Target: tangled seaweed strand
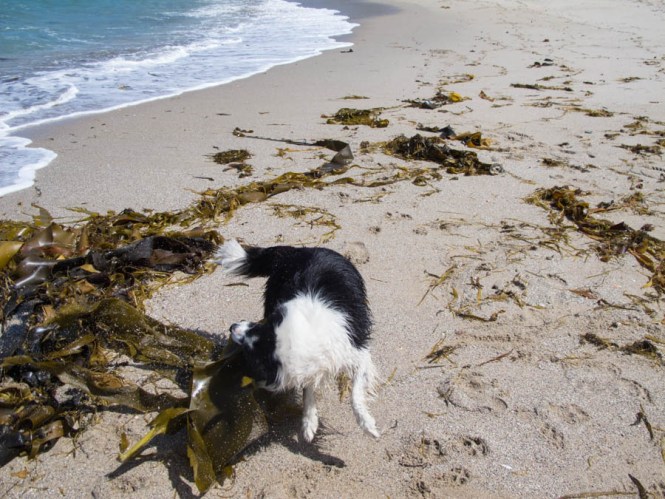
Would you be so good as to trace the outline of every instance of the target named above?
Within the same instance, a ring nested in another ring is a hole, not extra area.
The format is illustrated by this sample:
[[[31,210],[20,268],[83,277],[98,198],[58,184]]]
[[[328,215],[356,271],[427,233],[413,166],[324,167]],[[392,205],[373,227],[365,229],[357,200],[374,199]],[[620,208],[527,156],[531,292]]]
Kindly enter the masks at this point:
[[[652,286],[660,295],[665,289],[665,242],[651,236],[643,229],[637,230],[633,229],[623,222],[615,223],[592,216],[587,202],[581,200],[577,198],[584,193],[580,190],[566,186],[538,190],[528,198],[527,202],[559,213],[576,226],[579,231],[598,242],[594,249],[602,261],[608,261],[613,258],[628,253],[634,256],[638,263],[652,274],[647,286]]]

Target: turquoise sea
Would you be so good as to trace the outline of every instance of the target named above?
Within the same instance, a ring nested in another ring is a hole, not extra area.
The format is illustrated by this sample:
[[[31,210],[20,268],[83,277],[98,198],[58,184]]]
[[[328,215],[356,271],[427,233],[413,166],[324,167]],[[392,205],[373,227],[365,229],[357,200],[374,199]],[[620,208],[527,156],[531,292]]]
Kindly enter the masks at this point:
[[[324,51],[349,45],[333,38],[351,32],[355,25],[337,11],[319,8],[310,8],[284,0],[0,0],[0,196],[32,185],[35,170],[47,165],[56,155],[50,150],[29,147],[30,141],[20,135],[28,127],[84,113],[100,112],[224,83],[249,76],[275,66],[314,56]]]

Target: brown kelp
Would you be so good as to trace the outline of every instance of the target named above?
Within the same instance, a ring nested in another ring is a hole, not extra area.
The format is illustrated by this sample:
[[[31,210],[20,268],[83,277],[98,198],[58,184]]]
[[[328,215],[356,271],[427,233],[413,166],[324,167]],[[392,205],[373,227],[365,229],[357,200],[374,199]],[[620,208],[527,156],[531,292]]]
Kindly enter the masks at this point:
[[[456,92],[449,92],[447,93],[440,89],[431,99],[412,99],[403,101],[410,105],[410,107],[415,107],[423,109],[429,109],[431,110],[446,105],[460,102],[469,99]]]
[[[166,229],[175,219],[165,214],[145,215],[129,211],[105,216],[89,213],[84,221],[74,227],[64,227],[54,222],[44,209],[31,223],[7,222],[0,224],[0,235],[4,240],[5,256],[0,267],[3,329],[0,344],[0,465],[19,455],[34,456],[62,436],[76,435],[86,415],[104,406],[119,405],[140,411],[153,411],[183,403],[188,398],[147,391],[117,372],[115,360],[123,356],[140,365],[148,365],[173,382],[187,378],[186,372],[194,362],[210,358],[216,348],[212,341],[198,334],[162,324],[147,317],[137,309],[156,287],[166,282],[174,270],[191,275],[206,272],[204,264],[220,237],[215,232],[195,231],[176,234]],[[58,387],[70,387],[66,393]]]
[[[251,158],[251,154],[246,150],[242,149],[240,150],[231,150],[221,151],[210,155],[211,159],[216,163],[224,165],[239,162],[243,162],[250,158]]]
[[[348,108],[341,108],[332,116],[322,116],[327,119],[327,124],[338,124],[350,126],[359,125],[363,125],[375,128],[384,128],[388,126],[390,120],[384,119],[380,119],[380,115],[381,109],[364,109],[364,110]]]
[[[482,162],[474,151],[458,150],[448,147],[444,139],[436,137],[424,137],[418,134],[408,138],[402,135],[386,143],[383,147],[384,152],[407,160],[421,160],[434,162],[445,168],[448,173],[453,174],[476,175],[495,175],[504,171],[500,165]]]
[[[655,344],[648,339],[639,340],[632,343],[621,346],[607,338],[603,338],[593,333],[586,333],[580,336],[580,344],[590,344],[595,346],[599,349],[604,350],[617,351],[625,354],[634,355],[640,355],[662,364],[662,356]]]
[[[219,346],[204,335],[161,323],[148,317],[129,303],[140,303],[141,288],[149,286],[175,270],[191,274],[205,272],[204,262],[215,247],[216,232],[200,237],[148,236],[106,252],[80,243],[88,225],[70,230],[51,223],[42,229],[22,232],[26,240],[8,263],[4,269],[15,279],[5,281],[6,304],[3,311],[6,320],[14,318],[17,310],[30,309],[22,333],[8,343],[11,328],[4,327],[2,341],[4,358],[0,362],[0,466],[21,455],[32,457],[48,448],[60,437],[76,435],[86,415],[107,406],[120,406],[142,412],[162,411],[153,422],[152,435],[187,428],[189,439],[188,451],[199,490],[206,491],[215,480],[223,480],[231,458],[265,431],[265,416],[253,398],[253,383],[245,377],[244,360],[229,346],[220,359],[212,361]],[[172,384],[182,395],[174,395],[165,389],[148,391],[120,371],[124,360],[140,371],[149,371]],[[139,448],[124,454],[125,460],[137,453]],[[58,387],[69,387],[65,393]],[[76,249],[85,246],[82,254]],[[34,265],[22,265],[27,260]]]
[[[228,466],[232,459],[250,443],[262,436],[267,431],[267,422],[263,411],[253,396],[254,388],[252,380],[244,375],[246,368],[241,351],[230,342],[219,360],[193,367],[191,396],[186,404],[165,409],[150,423],[151,431],[143,438],[119,457],[124,462],[134,457],[150,443],[155,436],[166,433],[173,433],[186,426],[188,437],[187,453],[192,467],[197,488],[202,492],[206,492],[215,481],[222,481],[231,474]]]
[[[595,214],[608,208],[592,209],[588,203],[579,199],[584,193],[580,190],[565,186],[538,190],[528,198],[527,202],[553,211],[558,217],[550,217],[556,223],[561,223],[562,218],[572,222],[579,231],[597,242],[594,248],[599,258],[604,261],[629,253],[636,259],[639,264],[651,273],[651,277],[647,285],[653,287],[660,295],[665,289],[665,242],[658,239],[648,234],[649,227],[645,226],[637,230],[633,229],[623,222],[617,223],[595,217]]]
[[[211,159],[216,163],[222,165],[229,165],[224,171],[227,171],[232,169],[237,171],[240,178],[251,176],[253,172],[253,167],[245,162],[252,156],[247,150],[241,149],[237,150],[233,149],[232,150],[220,151],[210,155]],[[243,130],[243,132],[250,132],[252,131]],[[243,134],[239,135],[240,136],[246,136]],[[237,135],[235,131],[233,133]]]

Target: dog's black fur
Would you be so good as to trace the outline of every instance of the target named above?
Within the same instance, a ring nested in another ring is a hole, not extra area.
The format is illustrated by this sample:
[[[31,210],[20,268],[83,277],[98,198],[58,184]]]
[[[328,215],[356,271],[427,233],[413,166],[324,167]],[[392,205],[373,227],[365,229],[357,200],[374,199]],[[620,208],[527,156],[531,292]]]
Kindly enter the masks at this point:
[[[371,313],[368,305],[365,285],[362,276],[351,262],[335,251],[324,248],[300,248],[288,246],[265,247],[244,247],[247,255],[243,263],[231,271],[235,274],[247,277],[267,277],[264,293],[264,316],[261,322],[251,324],[245,335],[256,338],[250,353],[245,350],[247,362],[252,372],[252,376],[258,381],[263,381],[269,386],[275,383],[279,362],[273,355],[275,348],[275,336],[274,329],[283,321],[283,310],[281,306],[304,291],[310,292],[326,302],[333,308],[346,315],[349,326],[349,337],[356,348],[367,347],[372,325]]]

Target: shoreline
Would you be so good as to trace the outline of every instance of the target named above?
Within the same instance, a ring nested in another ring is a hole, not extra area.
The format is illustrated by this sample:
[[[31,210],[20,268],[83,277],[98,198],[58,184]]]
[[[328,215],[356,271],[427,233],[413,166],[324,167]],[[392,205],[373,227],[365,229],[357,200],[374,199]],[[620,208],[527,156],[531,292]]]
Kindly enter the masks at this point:
[[[72,121],[114,112],[121,112],[126,109],[157,101],[170,99],[189,93],[222,86],[234,81],[246,79],[256,75],[265,73],[274,67],[291,64],[313,57],[316,57],[329,50],[336,50],[345,48],[350,43],[340,40],[346,36],[352,35],[348,33],[329,37],[326,37],[341,46],[318,50],[314,54],[295,56],[289,60],[260,68],[251,73],[239,76],[230,76],[215,82],[200,84],[187,89],[168,94],[109,106],[103,109],[78,111],[68,115],[51,118],[47,118],[31,123],[10,127],[12,132],[8,132],[7,138],[16,143],[22,143],[23,148],[29,144],[26,154],[35,153],[40,147],[32,143],[33,130],[39,136],[39,130],[57,129],[61,125]],[[17,184],[0,188],[0,197],[25,189],[26,179],[34,179],[37,171],[47,166],[52,162],[54,153],[41,145],[46,157],[39,161],[20,170]],[[339,10],[330,8],[329,2],[312,2],[311,8],[331,10],[343,15]],[[371,9],[354,6],[352,11],[365,14]],[[297,2],[292,2],[309,9],[310,5]],[[349,21],[352,30],[358,25]]]
[[[563,0],[514,2],[389,0],[381,15],[367,17],[352,35],[353,52],[337,50],[221,86],[34,131],[35,144],[52,144],[60,156],[38,176],[36,188],[0,199],[0,217],[26,218],[41,205],[62,221],[78,218],[66,208],[80,206],[95,211],[131,209],[180,210],[199,199],[202,191],[237,187],[319,168],[334,155],[313,142],[330,138],[348,143],[355,157],[337,183],[307,185],[240,206],[230,217],[205,221],[223,236],[255,245],[323,245],[352,257],[364,277],[375,322],[371,346],[372,357],[384,382],[370,408],[383,435],[376,441],[362,436],[344,399],[333,386],[319,391],[322,431],[310,445],[298,438],[299,417],[278,424],[234,465],[234,477],[208,491],[207,497],[579,497],[647,494],[663,497],[665,307],[662,298],[665,227],[664,167],[665,101],[658,93],[665,81],[665,44],[655,28],[665,21],[665,6],[612,0],[572,12]],[[105,411],[76,442],[64,438],[32,462],[19,457],[0,470],[0,492],[9,497],[165,497],[196,497],[183,436],[165,436],[144,452],[145,458],[122,468],[115,460],[121,435],[136,443],[154,415]],[[262,281],[242,282],[216,271],[181,285],[165,285],[145,305],[149,317],[223,338],[234,321],[260,319]],[[492,175],[465,175],[445,165],[390,155],[383,145],[401,134],[433,138],[447,125],[456,131],[441,148],[471,154],[496,167]],[[343,107],[378,110],[387,128],[325,123]],[[247,149],[251,175],[214,163],[209,155],[231,149]],[[465,146],[464,133],[474,133],[477,147]],[[565,192],[559,205],[545,196],[553,192]]]
[[[186,112],[179,102],[194,102],[198,105],[190,118],[191,127],[197,126],[196,119],[208,119],[205,102],[209,100],[226,99],[234,102],[237,95],[263,91],[264,85],[259,81],[264,78],[275,78],[281,85],[293,67],[303,63],[315,67],[326,67],[328,62],[307,62],[345,50],[339,48],[326,51],[316,56],[274,66],[268,70],[222,84],[212,85],[199,89],[186,91],[178,95],[160,98],[108,111],[64,118],[55,122],[37,125],[26,130],[25,137],[32,141],[31,147],[43,147],[59,155],[45,167],[39,169],[34,185],[30,188],[10,193],[0,198],[0,216],[11,218],[19,214],[12,214],[12,206],[28,206],[38,200],[54,207],[56,216],[66,216],[67,212],[62,208],[77,206],[77,200],[70,189],[61,189],[67,185],[76,185],[75,179],[79,181],[89,176],[99,176],[101,183],[108,183],[114,180],[110,172],[105,171],[113,162],[103,160],[107,152],[117,150],[118,143],[102,144],[90,151],[91,143],[80,145],[79,137],[86,136],[87,140],[101,138],[93,130],[103,131],[105,135],[118,134],[138,136],[151,134],[142,125],[150,120],[164,119],[166,128],[177,126],[176,121],[162,112],[171,113],[169,107],[180,108],[180,114]],[[370,2],[354,2],[338,6],[339,10],[353,22],[352,15],[366,19],[396,11],[387,6]],[[132,208],[170,210],[181,206],[181,202],[164,202],[159,190],[168,186],[169,182],[157,179],[160,187],[151,193],[153,199],[147,200],[141,199],[142,189],[137,189]],[[98,199],[99,191],[91,185],[84,185],[77,192],[83,193],[79,202],[85,207],[92,206],[94,210],[123,209],[111,199],[105,199],[106,206]],[[164,168],[159,159],[136,150],[137,161],[145,161],[139,168]],[[132,133],[106,129],[106,121],[119,123],[130,122],[133,126]],[[131,184],[149,186],[156,180],[147,171]],[[333,2],[314,0],[303,5],[317,7],[336,8]],[[192,182],[185,189],[202,190],[209,186],[204,182]],[[166,168],[169,174],[178,174],[178,166],[170,161]],[[195,197],[178,190],[171,197],[182,197],[190,201]],[[60,180],[54,172],[60,169],[63,163],[67,177]],[[196,171],[206,177],[206,168],[199,159]],[[191,157],[182,153],[181,158],[184,164],[192,163]],[[242,88],[247,80],[255,90],[247,92]],[[339,41],[356,36],[355,33],[335,37]],[[151,145],[161,142],[158,136],[151,136]],[[130,170],[135,170],[137,165],[123,164]],[[210,154],[216,152],[211,144],[206,152]],[[241,114],[242,108],[234,106],[236,115]],[[171,148],[172,140],[161,146]],[[151,114],[159,113],[163,116],[147,116]],[[158,146],[153,145],[148,152]],[[304,73],[312,72],[305,68]]]

